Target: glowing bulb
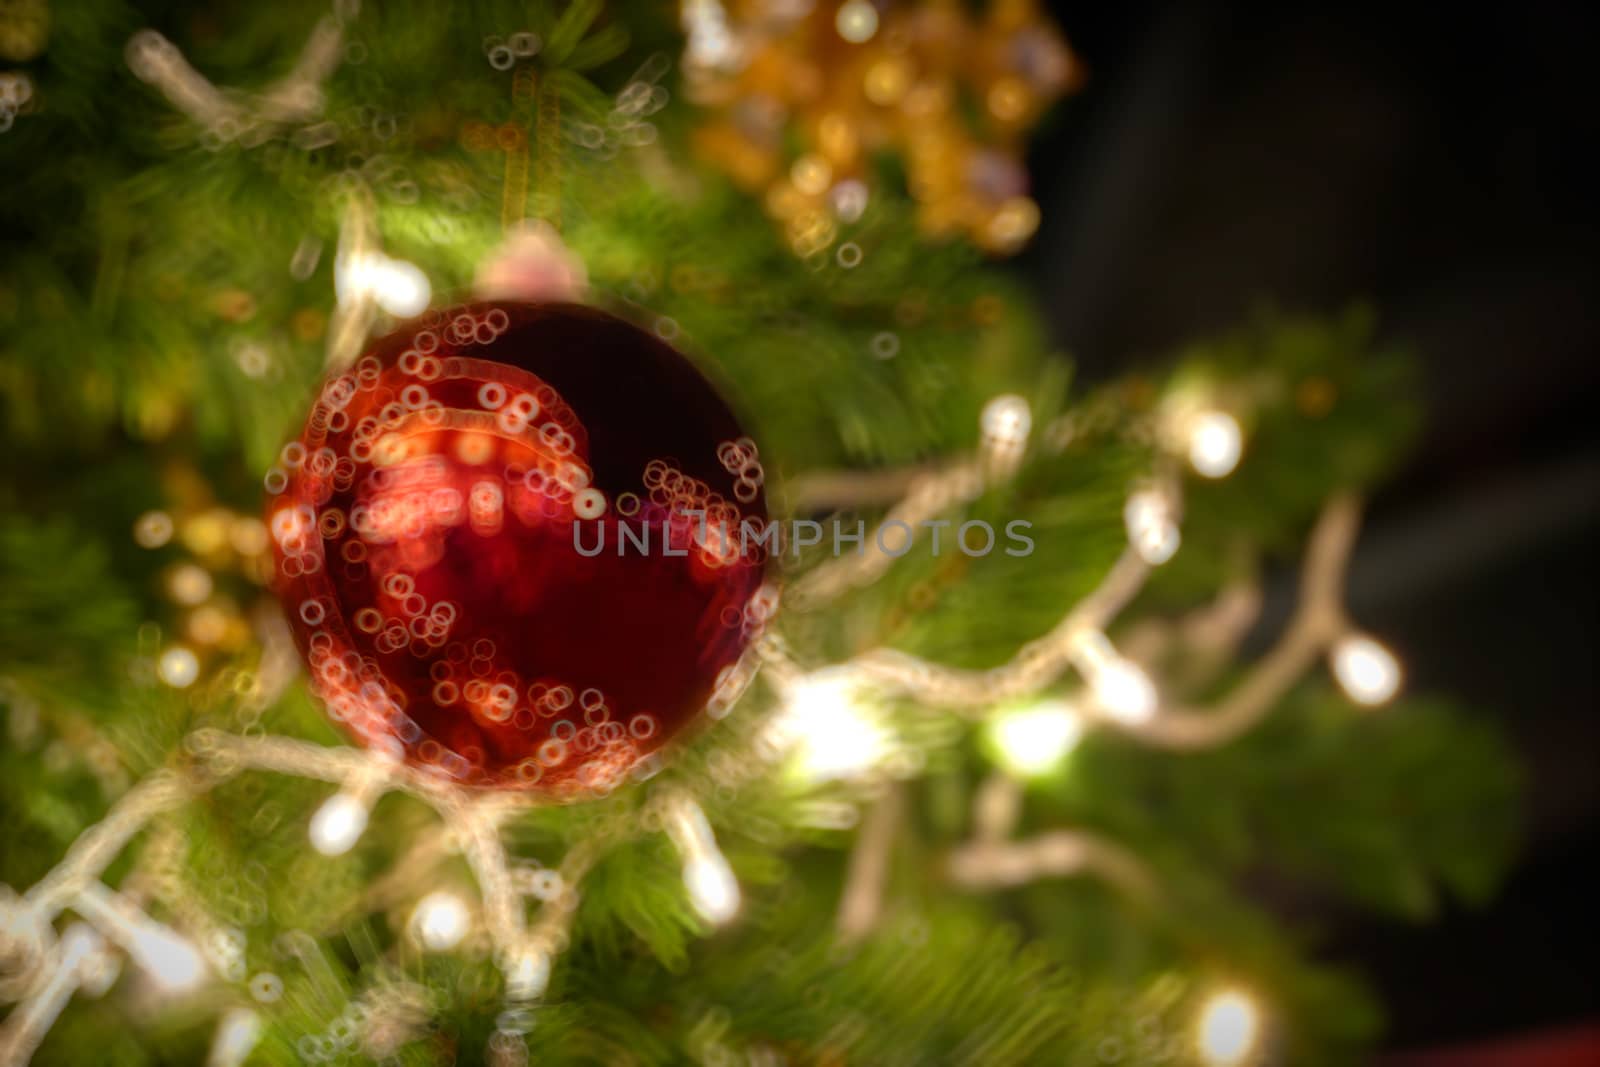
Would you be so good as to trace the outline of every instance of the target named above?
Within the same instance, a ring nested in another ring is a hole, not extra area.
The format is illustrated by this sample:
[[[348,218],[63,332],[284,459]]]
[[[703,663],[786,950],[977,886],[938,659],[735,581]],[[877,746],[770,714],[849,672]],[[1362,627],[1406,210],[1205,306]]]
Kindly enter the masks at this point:
[[[191,606],[200,604],[209,597],[213,589],[213,581],[211,576],[204,568],[192,563],[185,563],[173,568],[168,579],[168,590],[173,599],[180,604]]]
[[[157,672],[162,681],[174,688],[182,689],[192,684],[198,676],[199,664],[195,653],[182,645],[176,645],[163,652],[158,662]]]
[[[1083,721],[1071,706],[1061,701],[1046,701],[1033,705],[1001,713],[990,720],[988,733],[1000,762],[1010,773],[1027,777],[1042,775],[1054,769],[1060,761],[1078,742],[1083,732]]]
[[[1371,706],[1381,704],[1392,698],[1399,689],[1402,673],[1398,661],[1390,651],[1373,639],[1364,635],[1352,634],[1340,638],[1331,651],[1331,666],[1336,679],[1348,697],[1358,703]]]
[[[515,1001],[530,1001],[542,996],[548,985],[551,967],[550,959],[547,953],[535,948],[528,948],[518,953],[505,969],[507,999]]]
[[[388,260],[375,280],[374,289],[377,302],[388,312],[398,317],[409,317],[419,314],[427,308],[431,293],[431,286],[425,274],[413,264],[404,261]]]
[[[1094,698],[1101,708],[1114,719],[1127,723],[1149,722],[1158,707],[1158,695],[1152,682],[1137,665],[1128,660],[1117,657],[1103,664],[1095,674],[1091,682]]]
[[[205,975],[205,965],[202,957],[193,944],[170,929],[152,920],[140,926],[133,935],[133,943],[128,946],[130,954],[141,967],[167,992],[182,992],[196,987]]]
[[[869,198],[869,189],[860,179],[848,178],[837,183],[830,192],[829,199],[834,212],[841,222],[851,223],[859,220],[865,211]]]
[[[740,905],[740,893],[737,881],[718,847],[705,813],[691,796],[679,793],[671,798],[665,813],[665,828],[683,858],[683,879],[692,905],[701,916],[715,924],[724,923],[733,917]]]
[[[839,9],[836,16],[836,28],[841,37],[848,42],[859,44],[871,39],[877,30],[879,21],[878,11],[869,0],[848,0]]]
[[[1131,493],[1125,505],[1124,517],[1129,543],[1144,561],[1153,566],[1159,566],[1172,558],[1182,540],[1176,523],[1172,520],[1170,503],[1164,493],[1151,488]]]
[[[411,919],[411,926],[417,938],[425,948],[434,951],[445,951],[455,947],[463,939],[470,925],[470,916],[465,902],[452,892],[436,891],[425,896],[417,905]]]
[[[709,922],[719,925],[728,921],[736,914],[741,901],[738,883],[725,859],[714,850],[690,858],[684,865],[683,876],[691,902],[697,912]]]
[[[425,310],[431,297],[431,286],[425,274],[415,265],[405,261],[392,259],[379,253],[350,255],[339,264],[335,272],[336,295],[341,303],[369,295],[386,311],[398,317],[411,317]]]
[[[310,842],[317,852],[327,856],[336,856],[347,852],[361,836],[367,824],[368,816],[367,806],[359,797],[340,791],[325,801],[313,816],[309,828]]]
[[[992,398],[982,410],[980,425],[985,436],[1002,444],[1015,445],[1025,441],[1031,428],[1031,413],[1027,400],[1011,393]]]
[[[1188,450],[1190,462],[1197,472],[1208,478],[1223,478],[1236,468],[1242,452],[1242,433],[1238,422],[1228,413],[1216,410],[1207,410],[1194,415],[1189,428]]]
[[[206,974],[205,962],[195,946],[168,926],[149,917],[129,899],[98,882],[91,882],[80,890],[73,904],[74,908],[106,937],[115,942],[166,992],[181,992],[194,988]]]
[[[1002,249],[1015,251],[1037,230],[1040,220],[1040,210],[1035,201],[1025,196],[1015,196],[1007,199],[999,206],[986,224],[987,233],[994,244]]]
[[[259,1016],[249,1008],[235,1007],[227,1012],[219,1022],[206,1063],[208,1067],[240,1067],[258,1043],[261,1031],[261,1022]]]
[[[737,51],[734,40],[726,24],[726,16],[718,0],[687,0],[683,5],[681,21],[688,39],[687,59],[690,66],[707,67],[720,67],[734,61]]]
[[[170,541],[174,531],[173,519],[167,513],[157,510],[144,512],[136,521],[133,534],[135,542],[142,547],[152,549],[163,546]]]
[[[1249,996],[1236,990],[1227,990],[1213,995],[1204,1003],[1198,1023],[1197,1043],[1201,1061],[1210,1067],[1234,1067],[1245,1062],[1255,1048],[1260,1027],[1259,1009]]]
[[[1181,535],[1176,525],[1169,520],[1164,519],[1141,530],[1139,535],[1132,543],[1142,559],[1151,566],[1158,566],[1170,560],[1175,554],[1181,543]]]
[[[861,706],[849,672],[839,669],[827,669],[807,675],[789,688],[785,708],[774,724],[780,746],[791,749],[797,772],[810,782],[853,777],[874,769],[889,752],[889,738],[877,719]]]
[[[832,180],[832,170],[826,159],[817,154],[808,154],[797,159],[791,168],[790,178],[792,183],[800,192],[810,196],[820,195],[828,189]]]

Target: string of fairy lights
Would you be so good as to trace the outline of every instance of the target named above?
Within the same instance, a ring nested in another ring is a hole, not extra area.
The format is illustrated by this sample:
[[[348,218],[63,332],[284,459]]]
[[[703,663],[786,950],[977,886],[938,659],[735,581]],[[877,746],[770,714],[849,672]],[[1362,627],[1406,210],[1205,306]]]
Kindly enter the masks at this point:
[[[1360,520],[1358,503],[1343,495],[1328,502],[1310,538],[1297,610],[1277,643],[1214,708],[1189,708],[1167,698],[1126,639],[1121,649],[1108,632],[1151,574],[1181,548],[1181,464],[1205,479],[1225,478],[1242,462],[1246,444],[1239,418],[1214,402],[1192,396],[1162,409],[1153,430],[1161,451],[1151,477],[1130,488],[1123,515],[1128,546],[1097,586],[1063,613],[1058,624],[997,668],[963,671],[884,648],[821,667],[803,668],[775,635],[757,645],[758,659],[740,665],[737,690],[762,666],[779,704],[754,737],[755,755],[729,774],[754,777],[779,764],[803,781],[846,780],[870,786],[841,900],[839,936],[851,940],[869,934],[881,910],[889,854],[906,799],[896,780],[915,773],[883,708],[896,697],[975,719],[995,770],[974,795],[973,837],[950,853],[944,875],[961,889],[993,890],[1087,872],[1132,895],[1159,898],[1159,886],[1137,857],[1114,841],[1068,827],[1014,840],[1026,781],[1059,773],[1071,750],[1093,729],[1112,729],[1154,746],[1187,750],[1225,744],[1257,724],[1304,675],[1324,660],[1337,684],[1357,705],[1381,705],[1398,692],[1402,671],[1392,652],[1350,622],[1342,607],[1343,576]],[[57,866],[22,895],[0,886],[0,998],[16,1004],[0,1026],[0,1064],[26,1063],[72,996],[102,996],[129,962],[161,993],[176,997],[216,981],[240,981],[261,1006],[283,989],[275,975],[239,975],[236,945],[226,937],[189,935],[151,915],[150,904],[178,917],[194,910],[164,896],[158,884],[111,887],[103,875],[133,838],[160,816],[242,773],[277,773],[335,786],[306,826],[310,848],[332,859],[353,849],[383,794],[400,791],[428,804],[473,871],[478,901],[449,886],[402,887],[415,896],[405,934],[422,952],[451,952],[477,927],[487,934],[506,985],[495,1041],[520,1040],[572,933],[584,877],[605,852],[647,834],[664,833],[679,853],[685,894],[697,914],[713,926],[735,921],[741,909],[741,889],[704,809],[683,783],[655,787],[639,814],[574,847],[559,866],[531,873],[506,852],[502,831],[534,802],[518,794],[477,794],[416,771],[381,753],[207,729],[189,734],[184,768],[159,770],[122,794],[105,817],[80,835]],[[974,455],[888,477],[882,472],[817,476],[812,483],[845,500],[885,504],[879,530],[896,523],[915,536],[925,522],[959,510],[1014,475],[1031,453],[1058,453],[1074,440],[1082,413],[1063,415],[1036,433],[1028,401],[1008,394],[984,407]],[[263,127],[311,121],[342,32],[336,17],[319,25],[287,80],[250,104],[210,86],[165,39],[142,33],[130,44],[129,62],[179,109],[221,138],[239,138]],[[337,320],[329,333],[329,365],[349,364],[381,310],[400,316],[425,308],[432,293],[423,271],[381,252],[371,205],[354,189],[347,199],[336,265]],[[1227,984],[1201,1000],[1192,1027],[1198,1061],[1217,1067],[1255,1062],[1267,1027],[1260,997]],[[787,592],[791,610],[813,610],[886,574],[896,559],[871,535],[864,552],[827,561],[798,577]],[[255,1008],[236,1004],[219,1018],[210,1062],[221,1067],[242,1062],[260,1038],[263,1024]],[[1243,634],[1260,602],[1248,589],[1228,589],[1205,618],[1226,625],[1174,626],[1164,639]],[[187,688],[201,671],[195,652],[178,643],[160,652],[156,674],[168,686]],[[189,564],[171,572],[173,599],[198,611],[210,600],[212,580],[206,569]],[[718,57],[720,5],[688,4],[698,20],[691,47],[705,64]],[[156,547],[173,536],[172,518],[153,511],[134,530],[139,543]],[[366,1015],[368,1050],[394,1039],[395,1012]],[[264,548],[258,521],[234,519],[241,550]],[[279,655],[269,691],[287,686],[294,657]],[[857,33],[870,5],[845,5],[838,16]],[[441,847],[433,836],[416,845],[417,854]]]
[[[1056,830],[1025,841],[1010,840],[1025,780],[1054,773],[1088,729],[1107,726],[1159,746],[1192,748],[1225,743],[1253,725],[1322,655],[1349,698],[1362,705],[1382,704],[1398,690],[1401,670],[1390,651],[1346,622],[1337,598],[1355,529],[1356,505],[1344,497],[1331,502],[1310,539],[1300,608],[1281,641],[1216,709],[1199,711],[1166,704],[1145,669],[1113,645],[1105,630],[1152,569],[1173,555],[1176,478],[1130,494],[1127,551],[1097,588],[1066,612],[1057,628],[999,669],[967,673],[881,649],[841,664],[803,671],[775,638],[758,646],[781,704],[757,739],[769,757],[783,759],[807,781],[882,777],[894,764],[894,735],[878,708],[886,696],[908,696],[928,706],[958,708],[979,719],[997,771],[975,798],[975,839],[951,852],[946,875],[958,886],[981,891],[1087,871],[1134,895],[1159,893],[1140,861],[1115,843],[1080,831]],[[485,926],[506,979],[506,1010],[513,1018],[542,996],[555,955],[570,933],[581,879],[605,846],[578,848],[539,895],[517,886],[499,831],[531,802],[514,794],[474,795],[376,753],[203,729],[187,739],[197,770],[158,772],[123,795],[103,821],[85,831],[54,870],[22,896],[0,900],[7,981],[0,991],[20,1001],[0,1030],[0,1062],[24,1062],[72,994],[102,992],[124,956],[169,993],[193,989],[220,968],[216,955],[150,915],[138,898],[103,884],[101,873],[150,820],[240,772],[267,771],[334,783],[337,789],[310,817],[307,841],[330,858],[347,852],[363,834],[375,801],[386,791],[403,791],[432,805],[472,867],[481,901],[475,910],[453,890],[428,890],[415,903],[407,932],[425,951],[451,951],[477,921]],[[732,921],[740,909],[740,888],[702,808],[684,787],[663,790],[617,841],[664,830],[681,855],[685,891],[696,912],[712,925]],[[938,493],[920,485],[912,495],[941,500],[946,509],[972,497],[973,485],[1011,472],[1026,443],[1030,420],[1021,398],[1006,396],[986,408],[979,457],[926,478],[949,480]],[[1197,1047],[1208,1064],[1246,1063],[1262,1024],[1255,998],[1229,987],[1208,1000],[1197,1024]],[[864,819],[839,920],[842,931],[859,938],[871,927],[895,824],[873,811]],[[1210,409],[1194,419],[1184,443],[1191,466],[1206,477],[1225,477],[1240,460],[1242,436],[1232,415]],[[218,1042],[241,1047],[260,1027],[235,1011],[219,1023]],[[1083,685],[1077,696],[1029,697],[1071,672]],[[79,917],[57,937],[52,926],[67,911]],[[539,919],[526,923],[527,902],[538,895]]]

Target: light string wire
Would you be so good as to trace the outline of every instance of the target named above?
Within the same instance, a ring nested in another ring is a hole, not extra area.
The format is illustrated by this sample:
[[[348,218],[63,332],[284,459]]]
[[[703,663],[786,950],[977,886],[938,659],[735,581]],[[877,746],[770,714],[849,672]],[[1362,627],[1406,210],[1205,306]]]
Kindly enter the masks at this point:
[[[116,944],[133,945],[126,928],[165,931],[126,894],[107,898],[100,875],[147,822],[245,770],[266,771],[335,784],[366,808],[385,790],[401,791],[432,806],[473,872],[511,1015],[524,1011],[545,991],[552,959],[569,941],[581,881],[602,853],[599,840],[578,841],[559,868],[562,886],[530,927],[501,837],[504,824],[536,802],[520,794],[477,794],[381,755],[284,737],[244,736],[203,728],[185,738],[190,763],[154,772],[123,795],[100,822],[83,831],[56,867],[20,898],[0,898],[1,958],[24,1002],[0,1030],[0,1048],[19,1050],[36,1046],[41,1019],[52,1018],[79,983],[82,941],[56,943],[51,925],[64,910],[75,910]],[[1213,709],[1201,710],[1170,703],[1140,717],[1108,713],[1091,700],[1075,705],[1086,715],[1154,746],[1186,750],[1222,745],[1253,727],[1349,627],[1340,595],[1359,523],[1359,501],[1343,493],[1328,501],[1310,536],[1297,610],[1278,642]],[[986,715],[1001,701],[1039,691],[1073,668],[1090,681],[1108,653],[1103,631],[1141,590],[1154,565],[1132,545],[1047,635],[1026,645],[1007,663],[987,671],[960,671],[891,650],[875,650],[830,668],[876,690],[974,716]],[[1089,832],[1060,829],[1017,842],[1007,839],[1021,806],[1018,785],[997,774],[974,797],[975,836],[949,853],[943,871],[953,884],[971,890],[996,890],[1043,878],[1090,872],[1135,898],[1155,899],[1156,880],[1139,859],[1121,845]],[[713,922],[724,922],[738,910],[739,890],[700,807],[686,789],[675,787],[659,792],[630,829],[663,828],[684,857],[686,886],[698,911]],[[854,941],[869,935],[882,913],[894,838],[902,819],[904,788],[888,780],[867,812],[853,849],[835,923],[841,940]],[[1021,443],[1014,432],[987,440],[975,460],[949,465],[944,476],[920,474],[896,516],[938,515],[1015,472]],[[807,677],[775,634],[755,647],[781,693]],[[1207,610],[1230,618],[1223,642],[1235,641],[1260,600],[1247,589],[1229,591]],[[427,837],[370,891],[375,901],[404,891],[396,881],[400,871],[423,869],[442,844]],[[829,577],[808,586],[818,598],[861,581],[859,569],[823,567]],[[1178,479],[1168,471],[1156,482],[1169,501],[1176,498]]]
[[[369,752],[273,736],[242,736],[205,728],[186,737],[187,763],[158,770],[133,787],[71,844],[61,862],[22,896],[0,893],[0,998],[18,1002],[0,1028],[0,1064],[26,1063],[73,992],[102,993],[117,973],[113,943],[137,958],[144,942],[180,936],[145,913],[135,895],[105,887],[100,877],[116,857],[150,821],[244,771],[264,771],[335,784],[364,813],[384,791],[400,791],[430,805],[442,821],[362,896],[373,908],[406,895],[411,875],[431,869],[454,841],[477,880],[484,923],[502,974],[511,1024],[543,995],[553,958],[569,943],[582,881],[605,851],[599,836],[573,843],[557,870],[560,885],[530,925],[501,835],[506,825],[535,802],[515,794],[480,795]],[[1074,704],[1077,713],[1155,747],[1187,751],[1223,745],[1251,729],[1351,627],[1340,594],[1359,524],[1359,500],[1343,493],[1329,500],[1311,533],[1296,612],[1274,647],[1213,708],[1201,709],[1155,700],[1136,715],[1092,698]],[[815,608],[882,576],[897,557],[879,544],[888,526],[903,525],[912,540],[923,523],[970,503],[1016,474],[1026,450],[1031,418],[1023,399],[1006,395],[985,408],[978,452],[949,462],[875,472],[815,472],[795,481],[792,498],[798,509],[888,505],[862,553],[828,561],[797,578],[789,593],[792,608]],[[1009,662],[987,671],[960,670],[883,648],[831,667],[877,691],[981,719],[1004,701],[1039,692],[1075,669],[1090,687],[1126,663],[1103,633],[1138,594],[1155,565],[1148,546],[1134,543],[1048,634],[1022,646]],[[992,891],[1044,878],[1090,872],[1140,900],[1157,897],[1154,875],[1125,847],[1092,833],[1064,828],[1010,841],[1023,802],[1016,778],[998,772],[980,786],[973,800],[974,836],[947,855],[944,876],[961,888]],[[319,21],[289,76],[254,97],[218,88],[193,69],[168,40],[146,30],[129,42],[129,65],[215,140],[246,142],[321,117],[322,85],[338,64],[348,12]],[[679,785],[658,791],[615,839],[663,829],[684,858],[686,885],[697,911],[717,923],[738,911],[738,885],[693,794]],[[895,836],[904,820],[905,786],[881,776],[852,850],[836,920],[840,939],[853,942],[870,934],[883,912]],[[559,226],[559,86],[526,68],[513,77],[513,100],[534,115],[536,213]],[[1259,590],[1241,586],[1175,628],[1178,635],[1221,655],[1232,649],[1259,607]],[[326,353],[331,368],[349,365],[371,331],[382,297],[370,282],[342,295]],[[347,189],[340,233],[340,265],[383,264],[371,191],[356,182]],[[521,222],[527,196],[529,131],[512,123],[500,128],[507,158],[501,222],[508,230]],[[1044,429],[1039,451],[1056,454],[1107,416],[1101,407],[1063,415]],[[807,677],[774,634],[757,648],[780,693]],[[1180,484],[1169,463],[1160,463],[1148,493],[1160,514],[1175,520],[1181,508]],[[1173,638],[1174,628],[1150,625],[1124,642],[1140,658]],[[254,1027],[229,1017],[217,1040],[235,1047]],[[69,909],[84,917],[55,937],[54,922]],[[744,777],[755,777],[765,761],[749,760]]]

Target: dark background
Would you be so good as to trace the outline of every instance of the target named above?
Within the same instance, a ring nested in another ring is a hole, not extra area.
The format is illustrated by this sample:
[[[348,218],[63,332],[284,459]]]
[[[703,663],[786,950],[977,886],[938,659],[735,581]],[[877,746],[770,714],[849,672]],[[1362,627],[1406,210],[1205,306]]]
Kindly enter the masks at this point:
[[[1595,266],[1597,176],[1584,155],[1596,149],[1596,18],[1580,4],[1334,6],[1233,2],[1160,5],[1051,3],[1052,11],[1091,73],[1084,91],[1061,106],[1034,145],[1031,164],[1045,223],[1022,264],[1044,299],[1056,338],[1090,379],[1107,378],[1198,335],[1230,326],[1267,301],[1290,310],[1338,310],[1357,298],[1373,303],[1387,336],[1410,342],[1422,361],[1429,421],[1413,461],[1376,498],[1351,572],[1352,613],[1401,651],[1411,688],[1447,692],[1505,724],[1527,767],[1527,835],[1523,858],[1493,907],[1449,912],[1428,928],[1389,923],[1327,907],[1314,920],[1330,933],[1323,954],[1364,970],[1389,1008],[1391,1049],[1458,1043],[1600,1020],[1592,875],[1600,844],[1600,724],[1596,696],[1596,550],[1600,540],[1600,318]]]

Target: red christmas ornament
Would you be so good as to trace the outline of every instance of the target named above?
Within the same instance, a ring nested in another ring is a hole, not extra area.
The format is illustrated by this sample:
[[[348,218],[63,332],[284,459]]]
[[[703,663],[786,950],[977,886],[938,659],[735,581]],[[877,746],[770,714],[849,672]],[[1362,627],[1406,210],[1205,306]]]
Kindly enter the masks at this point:
[[[379,341],[349,371],[327,380],[302,432],[266,477],[278,592],[327,712],[359,740],[463,784],[532,789],[558,797],[607,790],[709,708],[724,712],[750,672],[738,666],[777,604],[764,580],[766,511],[758,452],[707,380],[679,352],[650,334],[596,309],[566,304],[481,303],[431,313]]]

